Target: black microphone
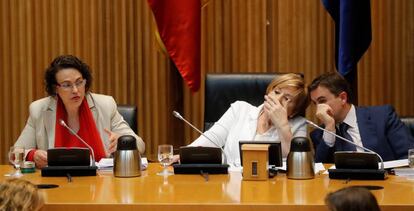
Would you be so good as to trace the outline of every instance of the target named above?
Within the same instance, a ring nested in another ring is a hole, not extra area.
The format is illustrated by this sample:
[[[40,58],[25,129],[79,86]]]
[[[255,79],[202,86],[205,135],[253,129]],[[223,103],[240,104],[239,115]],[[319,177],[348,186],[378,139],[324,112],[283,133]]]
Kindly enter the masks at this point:
[[[79,140],[88,147],[91,152],[92,156],[92,166],[95,166],[95,157],[93,148],[86,142],[74,131],[68,126],[67,125],[64,120],[60,119],[59,120],[59,124],[66,128],[67,129],[68,129],[71,134],[78,138],[78,140]]]
[[[352,141],[345,138],[334,133],[319,126],[315,123],[309,120],[306,120],[306,123],[312,126],[330,134],[340,139],[357,147],[366,151],[370,152],[374,154],[380,159],[381,163],[381,170],[384,170],[384,163],[382,157],[377,153],[376,152],[369,149],[365,147],[357,145],[357,144]]]
[[[220,148],[223,155],[225,165],[226,163],[227,165],[227,158],[225,153],[223,149],[217,144],[213,141],[201,131],[192,124],[189,122],[176,111],[173,111],[172,114],[177,118],[183,121],[190,126],[195,130],[209,141],[214,145],[219,148]]]

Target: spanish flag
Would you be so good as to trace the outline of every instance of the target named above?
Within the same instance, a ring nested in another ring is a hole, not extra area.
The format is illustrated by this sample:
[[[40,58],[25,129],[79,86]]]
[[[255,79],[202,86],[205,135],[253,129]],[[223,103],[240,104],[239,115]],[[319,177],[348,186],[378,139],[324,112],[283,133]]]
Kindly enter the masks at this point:
[[[357,69],[357,63],[369,47],[372,39],[371,26],[371,13],[370,0],[321,0],[324,6],[335,22],[335,37],[336,47],[335,51],[336,65],[338,72],[345,77],[349,74]]]
[[[198,91],[200,86],[200,59],[201,25],[201,4],[200,0],[147,0],[153,12],[157,25],[159,34],[169,55],[187,84],[193,92]]]

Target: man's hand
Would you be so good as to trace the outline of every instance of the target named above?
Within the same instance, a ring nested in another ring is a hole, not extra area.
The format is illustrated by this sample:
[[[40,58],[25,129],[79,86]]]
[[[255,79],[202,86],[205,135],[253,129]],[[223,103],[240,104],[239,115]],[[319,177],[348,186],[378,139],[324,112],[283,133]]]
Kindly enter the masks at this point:
[[[178,155],[174,155],[169,164],[170,165],[174,164],[175,163],[179,162],[180,158],[180,156]]]
[[[330,131],[335,131],[335,121],[333,117],[333,111],[331,107],[329,105],[325,104],[317,104],[316,115],[317,118],[325,125],[325,129],[329,130]]]

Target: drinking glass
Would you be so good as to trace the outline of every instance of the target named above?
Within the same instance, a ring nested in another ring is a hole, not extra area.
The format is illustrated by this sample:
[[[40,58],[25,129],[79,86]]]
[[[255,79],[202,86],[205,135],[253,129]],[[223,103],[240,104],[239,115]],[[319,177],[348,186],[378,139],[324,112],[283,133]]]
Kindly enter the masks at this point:
[[[163,171],[156,174],[159,175],[164,176],[173,175],[173,173],[168,171],[167,166],[168,168],[168,164],[172,161],[173,157],[173,146],[171,145],[159,145],[158,148],[158,159],[161,164],[163,167]]]
[[[409,149],[408,152],[408,160],[409,166],[410,168],[414,168],[414,147],[413,149]]]
[[[15,168],[16,169],[14,173],[13,173],[8,176],[15,177],[19,177],[23,176],[20,170],[21,165],[24,161],[24,147],[16,146],[11,146],[9,152],[9,159],[10,163],[12,163]]]

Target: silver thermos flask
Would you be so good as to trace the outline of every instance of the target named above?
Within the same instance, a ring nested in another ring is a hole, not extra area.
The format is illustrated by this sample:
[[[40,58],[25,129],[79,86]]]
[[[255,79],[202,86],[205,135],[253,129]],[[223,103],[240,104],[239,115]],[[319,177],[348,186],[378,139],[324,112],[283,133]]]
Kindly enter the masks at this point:
[[[141,175],[141,159],[139,151],[137,150],[137,146],[135,137],[131,135],[124,135],[120,137],[119,136],[117,144],[117,149],[114,154],[114,175],[117,177],[136,177]]]
[[[311,151],[310,142],[308,138],[304,137],[296,137],[292,139],[291,144],[290,151],[287,158],[287,177],[290,179],[310,179],[314,178],[314,159],[313,154]]]

